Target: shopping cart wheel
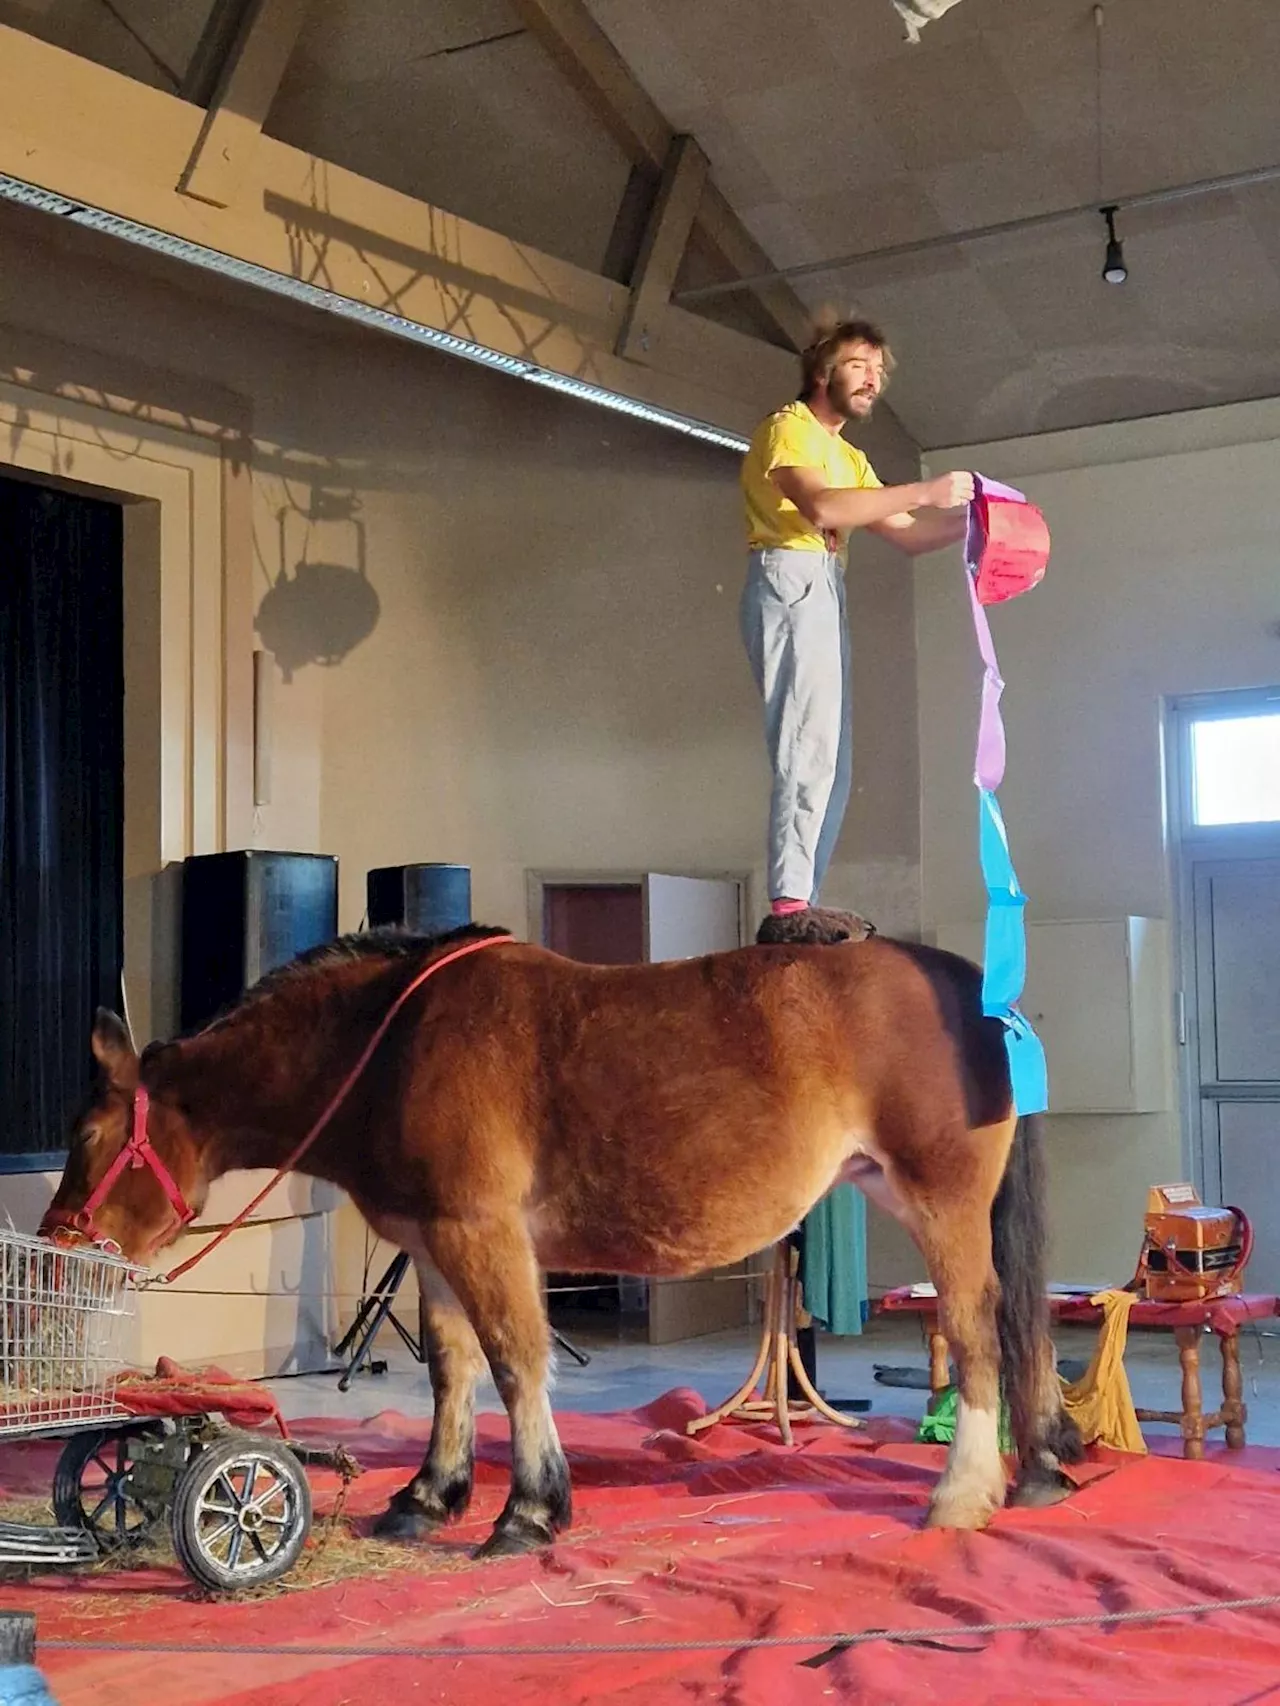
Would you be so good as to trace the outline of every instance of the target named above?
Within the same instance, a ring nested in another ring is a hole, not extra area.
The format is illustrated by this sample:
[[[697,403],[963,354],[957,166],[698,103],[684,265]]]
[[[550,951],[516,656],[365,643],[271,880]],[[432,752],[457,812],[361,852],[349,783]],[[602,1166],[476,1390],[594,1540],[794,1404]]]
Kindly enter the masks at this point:
[[[165,1503],[141,1496],[131,1477],[140,1443],[149,1436],[149,1429],[100,1429],[73,1436],[64,1447],[55,1470],[52,1501],[55,1517],[60,1526],[91,1531],[102,1553],[137,1548],[156,1535],[165,1518]]]
[[[178,1482],[171,1511],[172,1540],[180,1562],[194,1581],[215,1592],[265,1585],[285,1575],[297,1561],[310,1531],[312,1508],[309,1482],[296,1458],[285,1443],[238,1431],[222,1437],[195,1455]]]

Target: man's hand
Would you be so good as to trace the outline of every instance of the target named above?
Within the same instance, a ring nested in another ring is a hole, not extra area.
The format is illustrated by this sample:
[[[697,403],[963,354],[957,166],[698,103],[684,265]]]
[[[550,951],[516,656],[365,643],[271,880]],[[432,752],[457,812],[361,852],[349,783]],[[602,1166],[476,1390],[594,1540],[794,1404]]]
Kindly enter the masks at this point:
[[[969,504],[975,496],[975,479],[971,472],[954,472],[939,477],[927,483],[926,489],[929,495],[926,501],[929,506],[942,510],[952,510]]]

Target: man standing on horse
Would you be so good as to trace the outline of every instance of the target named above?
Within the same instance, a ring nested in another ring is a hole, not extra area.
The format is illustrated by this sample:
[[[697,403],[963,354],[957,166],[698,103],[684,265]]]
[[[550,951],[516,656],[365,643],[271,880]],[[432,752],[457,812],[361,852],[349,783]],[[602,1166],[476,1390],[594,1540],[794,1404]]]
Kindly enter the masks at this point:
[[[966,472],[897,487],[883,487],[864,454],[842,436],[847,423],[868,419],[894,365],[885,334],[866,320],[845,320],[824,325],[803,353],[800,398],[767,417],[753,436],[741,470],[750,556],[740,611],[742,633],[758,689],[764,700],[766,741],[773,774],[769,827],[769,915],[759,929],[760,942],[832,942],[866,937],[871,927],[855,915],[818,906],[819,894],[848,803],[852,775],[850,647],[845,610],[845,564],[848,535],[859,528],[877,533],[913,557],[962,540],[974,478]]]

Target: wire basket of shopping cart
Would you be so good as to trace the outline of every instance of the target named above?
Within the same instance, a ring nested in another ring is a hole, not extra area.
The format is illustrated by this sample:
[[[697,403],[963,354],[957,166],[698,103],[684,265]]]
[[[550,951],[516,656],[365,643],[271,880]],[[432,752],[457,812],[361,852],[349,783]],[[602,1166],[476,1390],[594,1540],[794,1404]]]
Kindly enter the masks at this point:
[[[124,1337],[138,1301],[133,1281],[144,1270],[93,1245],[66,1248],[7,1229],[0,1229],[0,1437],[71,1431],[129,1417],[130,1411],[119,1406],[114,1390],[123,1364]]]

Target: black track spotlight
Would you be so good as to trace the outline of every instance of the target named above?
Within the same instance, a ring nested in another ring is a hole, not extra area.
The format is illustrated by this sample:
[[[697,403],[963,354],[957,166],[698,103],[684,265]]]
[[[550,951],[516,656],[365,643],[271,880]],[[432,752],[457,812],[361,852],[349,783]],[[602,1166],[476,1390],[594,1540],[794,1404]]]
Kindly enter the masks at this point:
[[[1128,272],[1124,257],[1122,242],[1117,238],[1114,221],[1118,208],[1114,205],[1103,207],[1099,211],[1106,221],[1108,237],[1102,274],[1102,278],[1110,284],[1119,285],[1125,283],[1128,277]]]

